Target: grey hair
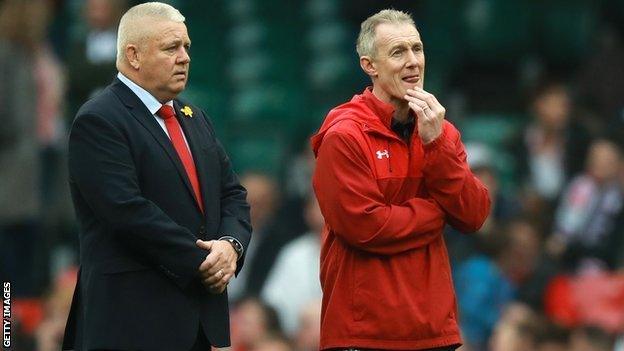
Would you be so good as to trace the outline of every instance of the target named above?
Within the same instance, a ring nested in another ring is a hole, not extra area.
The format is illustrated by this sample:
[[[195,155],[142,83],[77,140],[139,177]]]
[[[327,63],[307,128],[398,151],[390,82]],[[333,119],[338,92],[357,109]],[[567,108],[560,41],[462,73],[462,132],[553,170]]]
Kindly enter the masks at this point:
[[[384,9],[369,17],[363,22],[362,21],[360,32],[357,40],[356,51],[360,57],[364,56],[375,57],[376,53],[375,38],[375,30],[377,26],[384,23],[395,24],[410,24],[416,27],[415,23],[410,14],[402,11],[391,9]]]
[[[140,22],[146,18],[160,20],[171,21],[181,23],[185,22],[185,17],[175,8],[168,4],[157,2],[149,2],[134,6],[127,11],[122,17],[119,24],[117,40],[117,67],[125,60],[125,49],[128,44],[133,43],[137,44],[149,36],[150,26],[147,26]]]

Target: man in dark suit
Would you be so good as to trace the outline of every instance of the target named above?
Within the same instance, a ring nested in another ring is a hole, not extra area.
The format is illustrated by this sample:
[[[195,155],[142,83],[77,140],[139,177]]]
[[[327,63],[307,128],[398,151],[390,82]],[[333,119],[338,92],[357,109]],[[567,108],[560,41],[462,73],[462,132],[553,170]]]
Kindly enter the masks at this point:
[[[69,168],[72,197],[80,225],[80,273],[65,333],[63,349],[88,350],[209,350],[211,346],[229,347],[229,320],[226,287],[229,280],[242,267],[244,252],[250,241],[251,231],[246,193],[232,170],[230,162],[202,110],[175,98],[184,88],[188,77],[190,41],[182,15],[171,6],[159,3],[145,3],[132,8],[121,18],[118,38],[117,79],[101,93],[81,107],[73,124],[69,144]]]

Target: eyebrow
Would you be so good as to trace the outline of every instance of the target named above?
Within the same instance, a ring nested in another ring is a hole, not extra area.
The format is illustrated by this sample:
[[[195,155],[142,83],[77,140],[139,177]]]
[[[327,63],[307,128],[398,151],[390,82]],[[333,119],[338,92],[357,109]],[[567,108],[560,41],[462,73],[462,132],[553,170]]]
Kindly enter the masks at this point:
[[[421,47],[422,45],[422,43],[415,43],[410,45],[410,44],[405,43],[401,43],[393,46],[389,49],[389,52],[392,52],[399,49],[404,50],[407,48],[411,48],[417,46],[417,47]]]
[[[405,42],[396,44],[389,49],[390,53],[391,52],[397,49],[405,49],[406,47],[406,45],[410,47],[412,47],[416,46],[421,47],[423,46],[422,42],[418,41],[420,42],[415,42],[412,44],[411,45],[406,43]]]
[[[190,38],[188,41],[178,38],[176,38],[174,39],[165,41],[162,45],[166,47],[172,45],[177,45],[181,43],[184,45],[182,46],[190,46],[191,44]]]

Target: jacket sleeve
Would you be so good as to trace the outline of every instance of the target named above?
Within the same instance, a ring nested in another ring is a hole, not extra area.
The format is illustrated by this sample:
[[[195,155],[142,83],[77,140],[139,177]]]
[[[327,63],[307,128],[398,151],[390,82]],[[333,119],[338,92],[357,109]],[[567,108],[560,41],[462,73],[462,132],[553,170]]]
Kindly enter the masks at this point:
[[[447,215],[449,224],[458,230],[467,233],[477,231],[483,224],[489,214],[490,206],[490,201],[488,192],[484,185],[472,174],[466,161],[466,153],[459,133],[449,122],[445,122],[443,133],[432,143],[424,146],[425,156],[425,164],[423,172],[428,192],[440,205]]]
[[[379,188],[374,176],[359,146],[353,137],[334,132],[330,132],[325,136],[318,152],[317,163],[313,179],[314,188],[321,210],[328,225],[338,237],[350,245],[364,251],[384,255],[391,255],[423,247],[440,237],[441,229],[444,224],[444,213],[432,199],[414,198],[400,204],[388,204]]]
[[[207,254],[195,245],[196,238],[188,229],[177,224],[152,202],[141,195],[134,163],[124,134],[105,119],[95,114],[81,114],[76,118],[71,131],[69,143],[69,163],[70,181],[77,187],[79,194],[93,214],[94,219],[109,227],[117,235],[119,242],[128,248],[133,254],[146,260],[181,287],[186,287],[198,274],[198,267],[205,258]]]
[[[220,142],[217,142],[218,151],[221,164],[221,223],[219,229],[219,234],[233,237],[240,242],[243,247],[243,254],[237,262],[236,274],[238,274],[242,268],[247,250],[251,239],[251,233],[250,208],[246,200],[247,191],[240,183],[238,177],[234,172],[229,158]]]
[[[202,110],[203,120],[211,133],[215,136],[215,140],[219,157],[221,172],[221,192],[220,203],[221,213],[219,230],[218,235],[223,236],[234,237],[243,247],[243,255],[237,260],[236,276],[240,271],[244,263],[245,257],[251,238],[251,232],[250,207],[246,200],[247,194],[246,190],[240,183],[238,176],[234,171],[229,157],[221,142],[216,138],[216,134],[212,122]]]

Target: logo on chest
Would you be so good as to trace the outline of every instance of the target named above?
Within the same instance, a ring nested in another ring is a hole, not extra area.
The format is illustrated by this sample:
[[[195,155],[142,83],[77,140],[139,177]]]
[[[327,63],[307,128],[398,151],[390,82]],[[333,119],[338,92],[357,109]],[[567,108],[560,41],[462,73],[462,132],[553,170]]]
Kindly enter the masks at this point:
[[[376,152],[377,159],[381,159],[380,160],[384,157],[389,158],[389,153],[387,149],[382,150],[384,151],[380,150],[376,151]]]

